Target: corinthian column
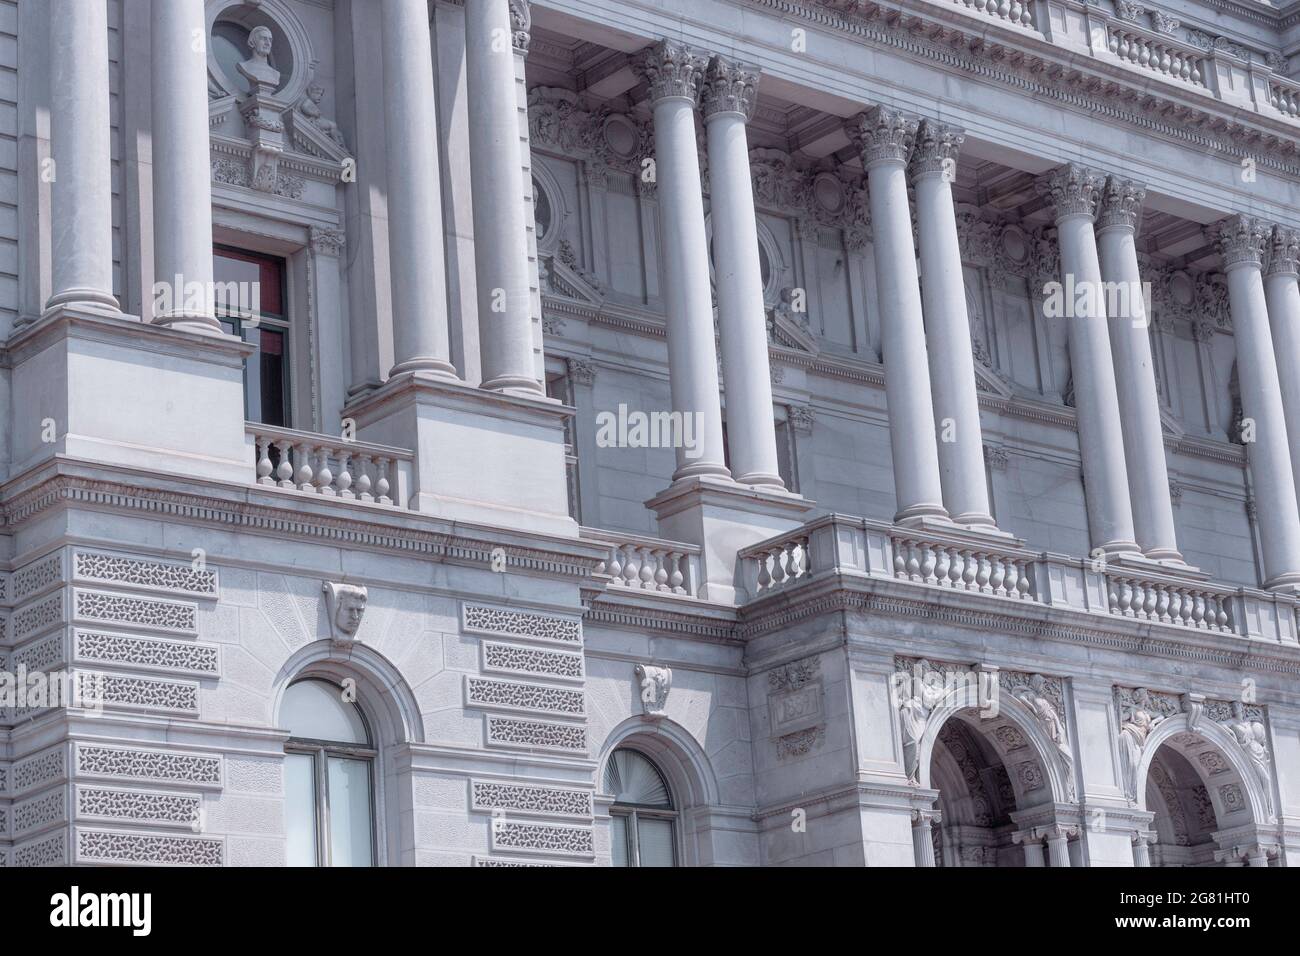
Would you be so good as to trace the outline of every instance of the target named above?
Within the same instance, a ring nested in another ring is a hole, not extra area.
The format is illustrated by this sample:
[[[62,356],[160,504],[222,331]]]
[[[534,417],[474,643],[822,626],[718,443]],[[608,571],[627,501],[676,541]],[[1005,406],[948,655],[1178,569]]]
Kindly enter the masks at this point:
[[[519,109],[516,91],[515,43],[526,44],[528,35],[525,31],[516,37],[509,0],[476,0],[465,5],[467,93],[470,117],[471,178],[480,335],[479,344],[483,388],[538,393],[543,391],[534,371],[529,269]]]
[[[1120,410],[1123,421],[1123,438],[1136,539],[1144,555],[1153,560],[1182,561],[1177,547],[1157,389],[1148,331],[1149,322],[1135,246],[1135,235],[1146,190],[1139,184],[1112,176],[1106,180],[1096,226],[1102,278],[1109,288],[1116,289],[1117,314],[1109,316],[1109,331]]]
[[[935,810],[912,810],[912,833],[914,845],[915,865],[919,868],[932,868],[937,866],[934,850],[932,831]]]
[[[422,372],[453,380],[458,376],[450,360],[439,165],[436,137],[437,123],[428,10],[425,0],[382,0],[383,72],[387,162],[389,244],[393,336],[395,364],[390,373]]]
[[[1086,488],[1086,500],[1093,547],[1109,554],[1137,553],[1129,492],[1116,379],[1111,354],[1094,223],[1097,203],[1104,181],[1086,168],[1070,163],[1039,179],[1039,189],[1048,196],[1055,209],[1068,330],[1068,346],[1074,384],[1081,459]]]
[[[727,406],[728,439],[731,469],[737,481],[748,484],[784,486],[779,474],[772,403],[766,320],[746,129],[757,99],[758,73],[715,55],[710,62],[701,94],[707,132],[712,223],[712,239]]]
[[[896,522],[905,523],[948,516],[943,503],[921,299],[907,193],[906,162],[918,124],[895,109],[878,105],[848,121],[844,129],[861,153],[868,180],[883,357],[897,507]]]
[[[112,244],[110,125],[107,7],[104,2],[83,3],[78,0],[51,0],[49,7],[49,33],[51,154],[53,174],[51,186],[52,216],[52,290],[46,308],[81,305],[118,312],[118,304],[112,293]]]
[[[213,266],[206,43],[207,33],[203,0],[152,0],[152,157],[155,275],[159,282],[172,284],[173,307],[152,317],[154,322],[198,332],[219,334],[223,331],[213,312]]]
[[[1300,256],[1300,232],[1276,226],[1272,232],[1264,268],[1264,287],[1271,328],[1274,354],[1279,368],[1279,379],[1288,434],[1293,476],[1300,475],[1300,374],[1296,374],[1300,367],[1300,286],[1298,282],[1297,261]],[[1281,368],[1290,369],[1290,374],[1282,375]]]
[[[1243,418],[1253,421],[1253,440],[1246,443],[1258,512],[1266,588],[1291,588],[1300,584],[1300,520],[1278,369],[1270,334],[1268,306],[1260,270],[1270,231],[1266,225],[1255,218],[1236,215],[1220,224],[1217,237],[1228,282],[1230,307],[1237,353],[1237,367]]]
[[[731,477],[724,460],[721,414],[706,237],[695,127],[695,108],[707,61],[680,43],[666,39],[638,55],[634,64],[649,86],[654,116],[655,166],[667,313],[667,337],[672,410],[692,419],[698,440],[695,448],[678,447],[675,480],[699,476]]]
[[[926,120],[920,124],[911,164],[917,211],[921,269],[921,286],[934,414],[941,435],[951,433],[952,440],[939,441],[937,450],[944,504],[954,521],[971,526],[993,527],[984,468],[983,443],[962,263],[951,186],[964,134],[958,128]]]

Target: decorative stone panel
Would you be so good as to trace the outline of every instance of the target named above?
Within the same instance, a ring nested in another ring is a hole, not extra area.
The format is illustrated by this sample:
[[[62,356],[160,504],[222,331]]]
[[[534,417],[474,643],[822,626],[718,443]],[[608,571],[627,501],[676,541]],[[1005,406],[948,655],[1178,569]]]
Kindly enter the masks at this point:
[[[78,551],[74,555],[74,575],[75,579],[191,595],[217,597],[218,584],[216,571],[194,569],[190,564],[179,564],[125,557],[97,552]]]
[[[584,828],[522,822],[494,821],[491,828],[493,850],[516,850],[538,853],[577,856],[594,855],[593,832],[591,828]]]
[[[9,769],[8,765],[0,764],[0,794],[6,793],[8,789]]]
[[[488,671],[522,674],[533,674],[563,679],[582,679],[584,675],[584,659],[582,654],[536,648],[486,641],[483,645],[483,670]]]
[[[61,584],[64,578],[62,556],[62,552],[56,552],[28,564],[13,573],[11,583],[12,600],[16,603],[24,601],[52,587]]]
[[[519,859],[509,859],[486,857],[474,857],[474,867],[554,867],[566,865],[554,862]]]
[[[60,787],[22,802],[15,803],[12,808],[13,820],[13,834],[17,836],[39,829],[52,823],[66,822],[67,814],[66,787]]]
[[[63,619],[64,598],[62,592],[30,603],[16,610],[11,617],[9,630],[12,640],[19,641],[36,636],[45,631],[62,623]]]
[[[487,742],[489,746],[501,746],[517,748],[550,750],[585,754],[587,749],[586,728],[578,725],[516,719],[489,715],[487,719]]]
[[[161,866],[222,866],[224,857],[224,841],[218,838],[188,837],[102,830],[77,830],[76,862]]]
[[[53,749],[16,761],[12,765],[12,794],[18,795],[65,778],[66,773],[65,750],[61,745]]]
[[[78,672],[83,700],[98,700],[109,707],[192,716],[198,716],[199,710],[198,684],[194,682],[165,680],[102,672]]]
[[[222,759],[219,755],[202,753],[184,753],[83,743],[76,743],[75,769],[78,776],[87,776],[169,783],[178,782],[203,787],[220,788],[222,781]]]
[[[136,627],[190,633],[197,633],[197,608],[194,604],[82,589],[74,589],[74,616],[84,620],[109,622]]]
[[[28,673],[36,671],[48,671],[66,663],[66,656],[64,652],[64,633],[57,633],[48,637],[36,640],[17,649],[10,655],[9,668],[15,674],[20,666],[25,668]]]
[[[471,808],[478,811],[505,810],[528,814],[587,817],[591,817],[593,812],[592,795],[589,791],[561,788],[537,786],[482,780],[471,780]]]
[[[77,629],[74,634],[73,659],[81,663],[120,665],[134,668],[211,677],[220,676],[219,648],[215,645],[158,638],[148,638],[110,632]]]
[[[67,836],[61,832],[50,836],[40,838],[14,847],[10,855],[10,866],[19,867],[67,866]]]
[[[97,819],[119,821],[156,826],[192,829],[200,819],[201,807],[201,795],[193,793],[180,793],[127,789],[98,786],[77,785],[75,806],[77,819]]]
[[[477,604],[465,603],[463,607],[463,626],[466,631],[486,634],[529,638],[578,646],[582,644],[581,619]]]
[[[466,706],[546,713],[572,717],[580,717],[585,715],[584,693],[580,690],[486,678],[466,677]]]

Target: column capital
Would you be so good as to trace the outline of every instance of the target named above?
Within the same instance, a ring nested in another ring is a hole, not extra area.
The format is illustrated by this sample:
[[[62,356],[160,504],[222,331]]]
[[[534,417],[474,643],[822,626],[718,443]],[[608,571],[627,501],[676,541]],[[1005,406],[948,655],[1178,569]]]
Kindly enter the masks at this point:
[[[708,60],[684,44],[674,40],[665,39],[638,53],[633,60],[633,68],[649,86],[651,102],[672,98],[684,98],[697,103]]]
[[[741,114],[747,123],[752,117],[756,104],[760,75],[756,68],[715,55],[709,60],[701,92],[702,110],[706,118],[725,112]]]
[[[893,107],[877,105],[847,120],[843,129],[860,152],[865,167],[883,163],[905,164],[912,147],[919,123]]]
[[[1142,206],[1146,196],[1145,186],[1133,180],[1123,178],[1112,175],[1107,177],[1100,198],[1097,219],[1097,227],[1099,231],[1107,228],[1125,228],[1136,231],[1141,218]]]
[[[1295,276],[1299,274],[1298,263],[1300,259],[1300,232],[1280,226],[1274,226],[1265,249],[1264,269],[1265,275],[1290,275]]]
[[[1238,214],[1219,222],[1214,228],[1215,240],[1222,257],[1225,271],[1237,265],[1248,265],[1261,266],[1270,240],[1269,225],[1255,217]]]
[[[910,163],[910,173],[913,179],[927,174],[938,173],[945,175],[950,183],[955,177],[956,165],[960,148],[964,142],[964,130],[956,126],[926,119],[920,122],[915,139],[915,144]]]
[[[1082,216],[1094,219],[1104,185],[1104,178],[1089,168],[1075,163],[1067,163],[1041,176],[1036,183],[1039,193],[1048,199],[1055,211],[1055,218],[1058,223],[1067,218]]]
[[[509,7],[512,32],[512,41],[514,49],[525,56],[528,52],[531,36],[531,12],[528,0],[509,0]]]

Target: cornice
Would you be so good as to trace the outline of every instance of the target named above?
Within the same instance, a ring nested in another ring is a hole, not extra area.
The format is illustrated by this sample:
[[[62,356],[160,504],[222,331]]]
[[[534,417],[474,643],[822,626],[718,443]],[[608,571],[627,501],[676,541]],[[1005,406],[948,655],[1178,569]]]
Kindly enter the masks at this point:
[[[894,10],[872,0],[853,12],[833,9],[812,0],[742,0],[746,5],[766,8],[782,18],[842,32],[879,47],[892,48],[912,58],[938,63],[950,70],[993,81],[1039,99],[1050,100],[1183,143],[1199,151],[1216,151],[1238,158],[1251,157],[1260,166],[1300,179],[1297,131],[1281,119],[1250,112],[1152,77],[1135,77],[1121,64],[1079,54],[1053,44],[1038,33],[1002,25],[994,20],[976,22],[961,8],[944,12],[913,2]]]
[[[282,503],[253,485],[239,489],[235,501],[213,489],[212,493],[143,487],[126,481],[75,474],[57,473],[34,478],[29,485],[10,492],[0,506],[0,523],[10,533],[55,507],[82,507],[162,516],[199,525],[218,526],[280,537],[293,537],[347,547],[419,556],[434,561],[491,567],[494,548],[504,548],[510,568],[546,575],[588,580],[603,554],[599,548],[585,541],[525,542],[523,533],[485,530],[479,538],[460,524],[448,529],[412,526],[418,523],[433,525],[436,520],[415,512],[356,503],[344,509],[341,502],[329,502],[327,512],[311,508],[306,497],[284,495]]]

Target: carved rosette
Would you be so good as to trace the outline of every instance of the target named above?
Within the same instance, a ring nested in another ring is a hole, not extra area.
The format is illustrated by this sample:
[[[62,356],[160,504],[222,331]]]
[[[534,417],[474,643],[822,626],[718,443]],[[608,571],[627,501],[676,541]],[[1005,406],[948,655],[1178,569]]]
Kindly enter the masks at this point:
[[[915,140],[915,146],[911,159],[910,172],[913,180],[925,174],[939,173],[948,175],[949,181],[955,176],[958,154],[964,141],[964,131],[953,125],[925,120],[919,124]]]
[[[917,132],[918,123],[898,110],[888,106],[875,106],[847,121],[844,128],[849,138],[861,153],[863,164],[868,168],[879,163],[906,163]]]
[[[1265,252],[1264,270],[1266,275],[1284,274],[1293,275],[1300,274],[1296,263],[1300,257],[1300,232],[1279,226],[1275,226],[1271,234]]]
[[[509,0],[509,6],[512,30],[512,42],[515,50],[524,55],[528,54],[531,31],[531,10],[527,0]]]
[[[1146,194],[1145,187],[1132,180],[1111,176],[1106,179],[1098,209],[1097,224],[1098,230],[1109,228],[1126,228],[1135,232],[1139,222]]]
[[[682,43],[671,40],[663,40],[636,55],[633,61],[633,68],[642,77],[649,87],[652,102],[675,97],[689,99],[694,103],[698,97],[708,63],[705,57],[698,54]]]
[[[701,98],[703,113],[706,118],[725,112],[741,114],[747,123],[752,117],[756,104],[760,75],[756,69],[715,55],[709,62],[702,85]]]
[[[1080,164],[1068,163],[1046,174],[1037,181],[1037,187],[1040,193],[1048,198],[1054,208],[1056,220],[1060,221],[1073,216],[1086,216],[1090,219],[1094,218],[1104,185],[1104,178]]]
[[[1261,265],[1270,239],[1269,226],[1257,218],[1238,214],[1228,218],[1219,224],[1216,236],[1216,242],[1222,255],[1225,270],[1237,265],[1246,264]]]

